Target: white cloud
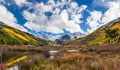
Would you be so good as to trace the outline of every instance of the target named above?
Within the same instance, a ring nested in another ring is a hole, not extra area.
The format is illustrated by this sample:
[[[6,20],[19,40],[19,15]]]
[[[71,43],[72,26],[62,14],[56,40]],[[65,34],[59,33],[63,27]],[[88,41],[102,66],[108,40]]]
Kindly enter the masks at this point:
[[[43,2],[37,3],[28,2],[27,0],[14,0],[11,2],[12,1],[8,2],[8,3],[13,4],[14,3],[19,6],[21,7],[25,6],[30,7],[27,10],[25,9],[22,14],[27,21],[24,25],[26,27],[37,32],[44,31],[54,33],[63,33],[65,29],[66,30],[72,33],[75,32],[80,32],[84,33],[84,32],[80,27],[80,25],[83,21],[79,19],[83,18],[83,11],[87,9],[87,6],[85,5],[78,6],[78,5],[79,4],[72,0],[48,0],[48,2],[44,3]],[[108,10],[107,11],[103,13],[100,11],[95,10],[89,11],[90,16],[87,19],[86,17],[87,24],[91,27],[87,29],[88,33],[90,33],[96,29],[104,24],[105,24],[116,18],[120,17],[120,0],[94,0],[92,4],[95,7],[104,7]],[[21,30],[26,31],[27,31],[24,27],[18,24],[17,25],[17,20],[14,15],[10,12],[3,6],[5,2],[6,4],[5,0],[0,0],[0,4],[3,4],[1,5],[0,6],[0,20],[4,22],[9,25]],[[44,14],[47,12],[51,12],[52,14],[52,16],[48,17],[48,16]],[[32,10],[32,12],[29,11]],[[9,15],[9,19],[8,17]]]
[[[33,7],[35,11],[36,9],[36,13],[43,13],[47,11],[51,11],[52,7],[44,4],[42,1],[41,3],[34,4],[36,5]]]
[[[23,26],[22,26],[18,24],[17,25],[17,21],[14,15],[6,9],[7,8],[1,5],[0,6],[0,21],[1,21],[10,26],[20,30],[28,32],[27,31]]]
[[[92,2],[93,7],[101,6],[102,7],[108,8],[108,3],[106,3],[110,0],[93,0],[93,4]]]
[[[118,2],[109,2],[108,5],[109,5],[109,9],[105,12],[102,18],[102,22],[105,23],[111,22],[110,21],[115,19],[119,17],[120,17],[120,3]]]
[[[80,30],[82,33],[82,29],[81,31],[80,29],[79,25],[74,23],[75,22],[70,21],[68,23],[68,21],[65,17],[65,19],[60,16],[61,15],[56,15],[50,16],[52,17],[48,20],[47,21],[47,16],[46,18],[44,14],[40,14],[42,15],[36,17],[32,20],[31,21],[27,20],[30,22],[25,23],[25,26],[32,30],[34,30],[38,32],[43,31],[54,33],[57,33],[55,34],[59,33],[63,33],[64,32],[63,29],[65,29],[73,33],[74,32],[79,32]],[[30,17],[30,14],[29,15]]]
[[[60,15],[62,19],[63,19],[65,23],[68,23],[69,15],[66,10],[63,10]]]
[[[66,30],[72,33],[75,32],[83,32],[83,30],[81,29],[79,24],[83,21],[79,20],[83,17],[82,14],[82,12],[88,7],[85,5],[83,5],[79,7],[77,3],[75,2],[70,1],[72,0],[67,1],[63,0],[62,1],[61,3],[60,1],[54,2],[54,0],[49,0],[45,5],[43,2],[39,3],[37,3],[33,6],[29,6],[31,7],[29,9],[24,11],[23,14],[25,18],[28,21],[23,25],[32,30],[38,31],[36,32],[44,31],[54,33],[63,33],[64,31],[65,30]],[[52,16],[49,16],[49,17],[45,15],[45,12],[51,12],[52,14]],[[32,10],[30,9],[35,10],[32,13],[28,10]]]
[[[28,0],[14,0],[17,5],[20,6],[24,5],[27,1]]]
[[[59,33],[63,33],[64,31],[63,30],[65,27],[65,23],[62,18],[58,15],[54,15],[49,19],[51,20],[48,20],[44,30],[45,31],[53,33],[57,33],[55,34]]]
[[[120,1],[120,0],[93,0],[93,4],[92,2],[93,7],[99,6],[107,8],[109,8],[109,4],[107,3],[112,2],[116,2]]]
[[[90,27],[90,29],[87,29],[88,33],[90,33],[94,31],[96,29],[105,24],[106,24],[111,21],[118,18],[119,16],[120,18],[120,0],[114,0],[116,1],[108,0],[105,2],[107,4],[108,10],[102,14],[100,11],[93,11],[89,12],[90,14],[91,15],[87,18],[87,22]],[[106,0],[101,0],[104,1]],[[101,23],[102,23],[102,24],[101,25]]]
[[[90,33],[98,28],[100,25],[102,14],[101,12],[97,11],[93,11],[89,13],[91,14],[90,15],[87,19],[87,23],[90,27],[90,29],[88,29],[89,34]]]
[[[37,31],[37,32],[40,32],[41,31],[51,32],[51,33],[63,33],[63,30],[61,30],[63,28],[61,24],[64,24],[63,20],[61,18],[59,15],[53,16],[50,18],[50,20],[46,21],[44,20],[45,17],[44,17],[44,15],[43,16],[41,16],[41,18],[44,18],[40,20],[39,20],[39,18],[37,17],[33,21],[27,22],[25,24],[26,27],[28,27],[29,29]],[[38,19],[39,21],[37,21]],[[58,20],[60,20],[59,22]],[[39,16],[40,17],[40,16]],[[36,20],[35,20],[36,19]]]
[[[27,11],[24,11],[23,14],[24,17],[29,21],[36,19],[36,15]]]

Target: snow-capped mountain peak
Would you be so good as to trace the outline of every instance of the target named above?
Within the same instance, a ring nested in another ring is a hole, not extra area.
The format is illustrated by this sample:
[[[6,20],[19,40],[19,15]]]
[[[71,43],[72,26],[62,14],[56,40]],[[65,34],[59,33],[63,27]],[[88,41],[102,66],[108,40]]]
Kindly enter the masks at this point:
[[[45,40],[54,42],[58,44],[64,44],[76,39],[81,37],[85,36],[85,34],[78,32],[73,33],[64,35],[51,36],[49,35],[40,35],[39,37]]]

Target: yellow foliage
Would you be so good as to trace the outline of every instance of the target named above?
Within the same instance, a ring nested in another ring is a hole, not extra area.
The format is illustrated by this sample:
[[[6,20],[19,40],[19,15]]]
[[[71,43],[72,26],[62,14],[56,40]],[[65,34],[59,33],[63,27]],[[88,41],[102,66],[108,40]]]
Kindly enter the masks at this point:
[[[24,38],[25,36],[27,40],[28,39],[30,41],[37,41],[35,39],[26,34],[24,34]]]
[[[15,33],[16,36],[26,41],[30,41],[27,39],[23,36],[19,34]]]
[[[8,28],[3,28],[6,32],[11,33],[12,33],[13,35],[14,31]]]
[[[119,23],[115,24],[115,25],[110,28],[112,29],[116,29],[117,27],[120,31],[120,23]]]
[[[6,32],[7,33],[11,36],[15,38],[17,38],[14,36],[16,36],[26,41],[30,41],[23,36],[17,33],[12,29],[8,28],[3,28],[4,32],[5,30]]]
[[[23,56],[17,59],[11,60],[6,63],[7,67],[9,67],[16,63],[17,63],[27,58],[27,56]]]
[[[16,37],[14,35],[15,32],[9,28],[3,28],[4,31],[12,37]]]

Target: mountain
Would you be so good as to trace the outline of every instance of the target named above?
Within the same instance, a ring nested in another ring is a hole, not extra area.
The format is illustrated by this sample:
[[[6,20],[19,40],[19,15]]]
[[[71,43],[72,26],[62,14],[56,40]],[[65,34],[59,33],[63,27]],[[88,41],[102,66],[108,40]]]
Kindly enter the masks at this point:
[[[42,39],[49,41],[51,41],[57,44],[64,44],[76,39],[82,37],[86,35],[78,32],[76,32],[74,33],[63,35],[59,35],[55,36],[47,35],[43,34],[45,35],[41,35],[37,36],[40,37]]]
[[[116,19],[101,27],[96,30],[92,33],[86,36],[72,41],[66,44],[67,45],[79,45],[77,46],[82,45],[92,45],[103,44],[118,43],[120,42],[120,18],[119,18],[117,19]]]
[[[46,41],[42,39],[36,37],[28,33],[18,30],[7,25],[1,22],[0,23],[0,44],[13,45],[29,45],[42,46],[49,45],[52,43],[47,41]]]
[[[86,35],[78,32],[74,32],[76,33],[73,33],[61,36],[56,39],[55,38],[55,43],[60,44],[65,44],[71,41],[84,36]]]
[[[57,39],[61,36],[59,35],[55,36],[44,34],[43,35],[39,35],[36,37],[41,37],[39,38],[43,39],[47,41],[51,41],[54,42],[56,38]]]

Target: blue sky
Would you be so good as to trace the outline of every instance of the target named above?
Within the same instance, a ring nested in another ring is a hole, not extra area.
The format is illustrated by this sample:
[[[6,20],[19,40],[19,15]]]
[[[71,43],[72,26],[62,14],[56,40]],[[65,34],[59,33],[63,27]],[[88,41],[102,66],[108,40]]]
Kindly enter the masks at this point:
[[[51,35],[58,35],[72,33],[76,32],[80,32],[86,34],[88,34],[92,32],[101,26],[119,17],[120,17],[120,0],[0,0],[0,21],[4,22],[4,23],[9,25],[20,30],[28,32],[34,35],[46,34]]]

